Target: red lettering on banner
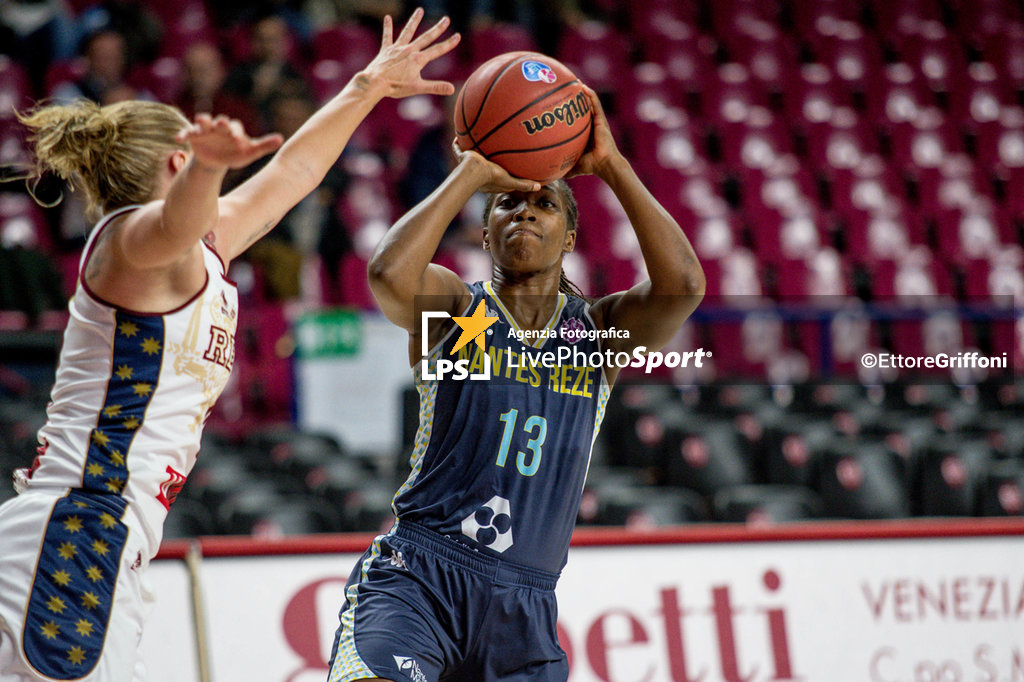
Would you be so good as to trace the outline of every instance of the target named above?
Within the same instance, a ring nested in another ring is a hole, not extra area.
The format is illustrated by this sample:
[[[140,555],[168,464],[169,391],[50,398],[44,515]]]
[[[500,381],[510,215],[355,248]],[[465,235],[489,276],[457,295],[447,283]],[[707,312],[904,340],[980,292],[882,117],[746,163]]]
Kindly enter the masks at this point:
[[[966,604],[969,597],[967,590],[967,578],[959,577],[954,579],[952,591],[955,617],[959,620],[969,620],[970,616],[966,609]]]
[[[893,587],[893,594],[895,603],[894,607],[896,620],[907,622],[912,620],[912,614],[907,610],[910,600],[910,586],[908,580],[902,579],[896,581]]]
[[[873,616],[877,621],[881,616],[882,610],[885,604],[887,592],[889,587],[887,583],[883,583],[881,587],[881,592],[876,599],[873,595],[869,584],[865,583],[861,587],[867,600]]]
[[[926,616],[926,607],[930,605],[938,614],[945,615],[947,611],[948,600],[946,587],[945,583],[940,583],[937,590],[934,593],[930,591],[928,585],[922,582],[918,584],[918,619],[923,620]]]
[[[588,659],[595,674],[606,682],[611,682],[608,658],[608,653],[611,649],[647,643],[649,639],[647,633],[638,619],[631,613],[623,609],[617,609],[603,612],[594,622],[589,629],[586,636],[586,647]],[[627,621],[630,628],[630,636],[626,641],[610,642],[606,639],[605,624],[608,619],[615,616],[623,616]],[[642,679],[649,681],[652,677],[651,665]]]
[[[301,588],[291,599],[285,607],[282,620],[282,627],[285,639],[290,648],[300,657],[303,666],[294,672],[287,678],[289,682],[304,672],[311,670],[327,670],[330,664],[325,658],[321,649],[321,636],[317,614],[316,601],[318,591],[326,584],[347,584],[346,578],[330,577],[309,584]]]
[[[929,582],[903,578],[883,582],[874,587],[866,582],[860,586],[870,612],[876,621],[889,617],[898,622],[923,622],[931,618],[946,621],[980,621],[1019,620],[1024,613],[1024,580],[1016,581],[1009,577],[985,576],[958,576]]]
[[[687,668],[687,659],[685,647],[685,634],[683,624],[684,619],[692,612],[686,610],[679,602],[678,591],[674,588],[661,589],[662,616],[665,630],[670,672],[673,682],[701,682],[706,675],[706,669],[702,670],[696,677],[691,677]]]
[[[984,620],[988,620],[997,618],[995,612],[990,612],[989,605],[995,586],[995,580],[990,577],[982,577],[980,581],[984,592],[979,613],[979,619]]]
[[[995,682],[998,678],[998,669],[988,657],[991,651],[991,647],[987,645],[979,645],[975,651],[974,661],[976,666],[980,669],[984,670],[988,675],[983,682]]]
[[[726,682],[748,682],[752,680],[757,670],[756,666],[749,676],[743,676],[739,671],[733,623],[733,616],[739,612],[733,610],[728,587],[712,587],[713,604],[711,611],[715,617],[716,631],[719,642],[719,652],[723,676]]]
[[[775,671],[774,680],[793,680],[792,668],[789,651],[788,636],[785,624],[785,616],[782,608],[765,610],[768,616],[770,637],[771,641]],[[763,576],[764,584],[769,591],[775,592],[781,587],[781,578],[775,570],[769,570]]]

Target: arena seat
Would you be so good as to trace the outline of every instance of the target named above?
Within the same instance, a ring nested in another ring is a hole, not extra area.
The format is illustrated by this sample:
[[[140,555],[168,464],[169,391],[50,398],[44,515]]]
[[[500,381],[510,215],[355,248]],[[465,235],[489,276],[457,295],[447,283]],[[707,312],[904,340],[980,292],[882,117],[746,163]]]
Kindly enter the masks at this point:
[[[1024,512],[1024,464],[1018,459],[1010,460],[997,460],[990,463],[985,472],[981,495],[981,515],[986,516],[1021,516]]]
[[[824,502],[824,516],[832,518],[873,519],[902,518],[911,512],[904,464],[898,455],[885,447],[856,441],[834,441],[821,452],[821,462],[815,487]]]
[[[757,485],[743,485],[723,489],[717,492],[713,499],[713,514],[716,521],[744,523],[751,525],[767,525],[786,522],[811,520],[819,517],[822,510],[822,503],[815,493],[803,486]]]
[[[985,442],[972,441],[956,435],[936,437],[921,453],[918,472],[914,486],[916,513],[926,516],[972,516],[979,511],[979,490],[994,454]]]

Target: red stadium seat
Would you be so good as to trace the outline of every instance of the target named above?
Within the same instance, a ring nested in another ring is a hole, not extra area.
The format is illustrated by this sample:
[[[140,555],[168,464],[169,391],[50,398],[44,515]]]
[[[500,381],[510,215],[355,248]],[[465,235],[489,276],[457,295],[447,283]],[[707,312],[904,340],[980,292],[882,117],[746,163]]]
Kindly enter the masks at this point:
[[[380,45],[380,36],[372,30],[354,22],[346,22],[333,25],[316,31],[312,37],[311,44],[314,59],[332,59],[360,64],[360,68],[370,61],[378,52]]]
[[[830,248],[821,248],[804,258],[781,260],[778,265],[778,295],[781,300],[787,302],[814,302],[818,300],[827,305],[831,305],[834,300],[849,294],[848,274],[841,258],[835,250]]]
[[[837,77],[850,92],[869,93],[877,84],[877,75],[881,69],[883,61],[879,48],[874,36],[868,34],[857,23],[846,21],[837,22],[830,34],[822,36],[816,47],[818,60],[831,68]]]
[[[923,23],[918,31],[908,36],[904,42],[901,52],[903,59],[914,68],[933,92],[950,92],[961,87],[961,83],[965,80],[966,60],[962,50],[956,39],[948,32],[943,24],[936,20],[930,20]]]
[[[537,44],[532,35],[523,27],[511,24],[493,24],[486,26],[481,26],[470,30],[468,38],[468,50],[471,63],[477,66],[494,57],[507,52],[520,51],[537,51]]]
[[[580,79],[599,92],[620,93],[622,84],[628,80],[630,69],[630,41],[608,23],[588,20],[576,25],[571,25],[564,28],[557,48],[557,56]]]

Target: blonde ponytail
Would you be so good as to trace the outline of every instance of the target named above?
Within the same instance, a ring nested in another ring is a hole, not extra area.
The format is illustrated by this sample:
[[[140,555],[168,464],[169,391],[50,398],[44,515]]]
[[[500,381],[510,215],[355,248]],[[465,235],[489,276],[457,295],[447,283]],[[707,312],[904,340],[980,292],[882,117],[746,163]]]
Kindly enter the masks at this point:
[[[84,191],[90,211],[105,213],[124,206],[146,202],[153,199],[160,166],[172,151],[188,147],[175,141],[175,134],[189,123],[180,111],[168,105],[153,102],[126,101],[104,106],[84,99],[68,105],[44,105],[18,115],[19,121],[30,130],[29,141],[33,147],[36,163],[28,178],[38,180],[46,171],[51,171]]]

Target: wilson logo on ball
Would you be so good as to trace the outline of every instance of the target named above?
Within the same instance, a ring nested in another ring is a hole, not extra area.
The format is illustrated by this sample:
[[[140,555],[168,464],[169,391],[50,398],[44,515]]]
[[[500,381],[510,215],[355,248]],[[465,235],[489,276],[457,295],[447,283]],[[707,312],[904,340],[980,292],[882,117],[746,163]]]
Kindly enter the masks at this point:
[[[572,99],[538,115],[521,121],[527,133],[533,135],[559,123],[571,126],[579,118],[587,115],[591,109],[589,100],[584,93],[580,92]]]
[[[553,69],[542,63],[535,61],[526,61],[522,63],[521,68],[524,77],[527,81],[536,82],[544,82],[550,84],[555,82],[557,77]]]

